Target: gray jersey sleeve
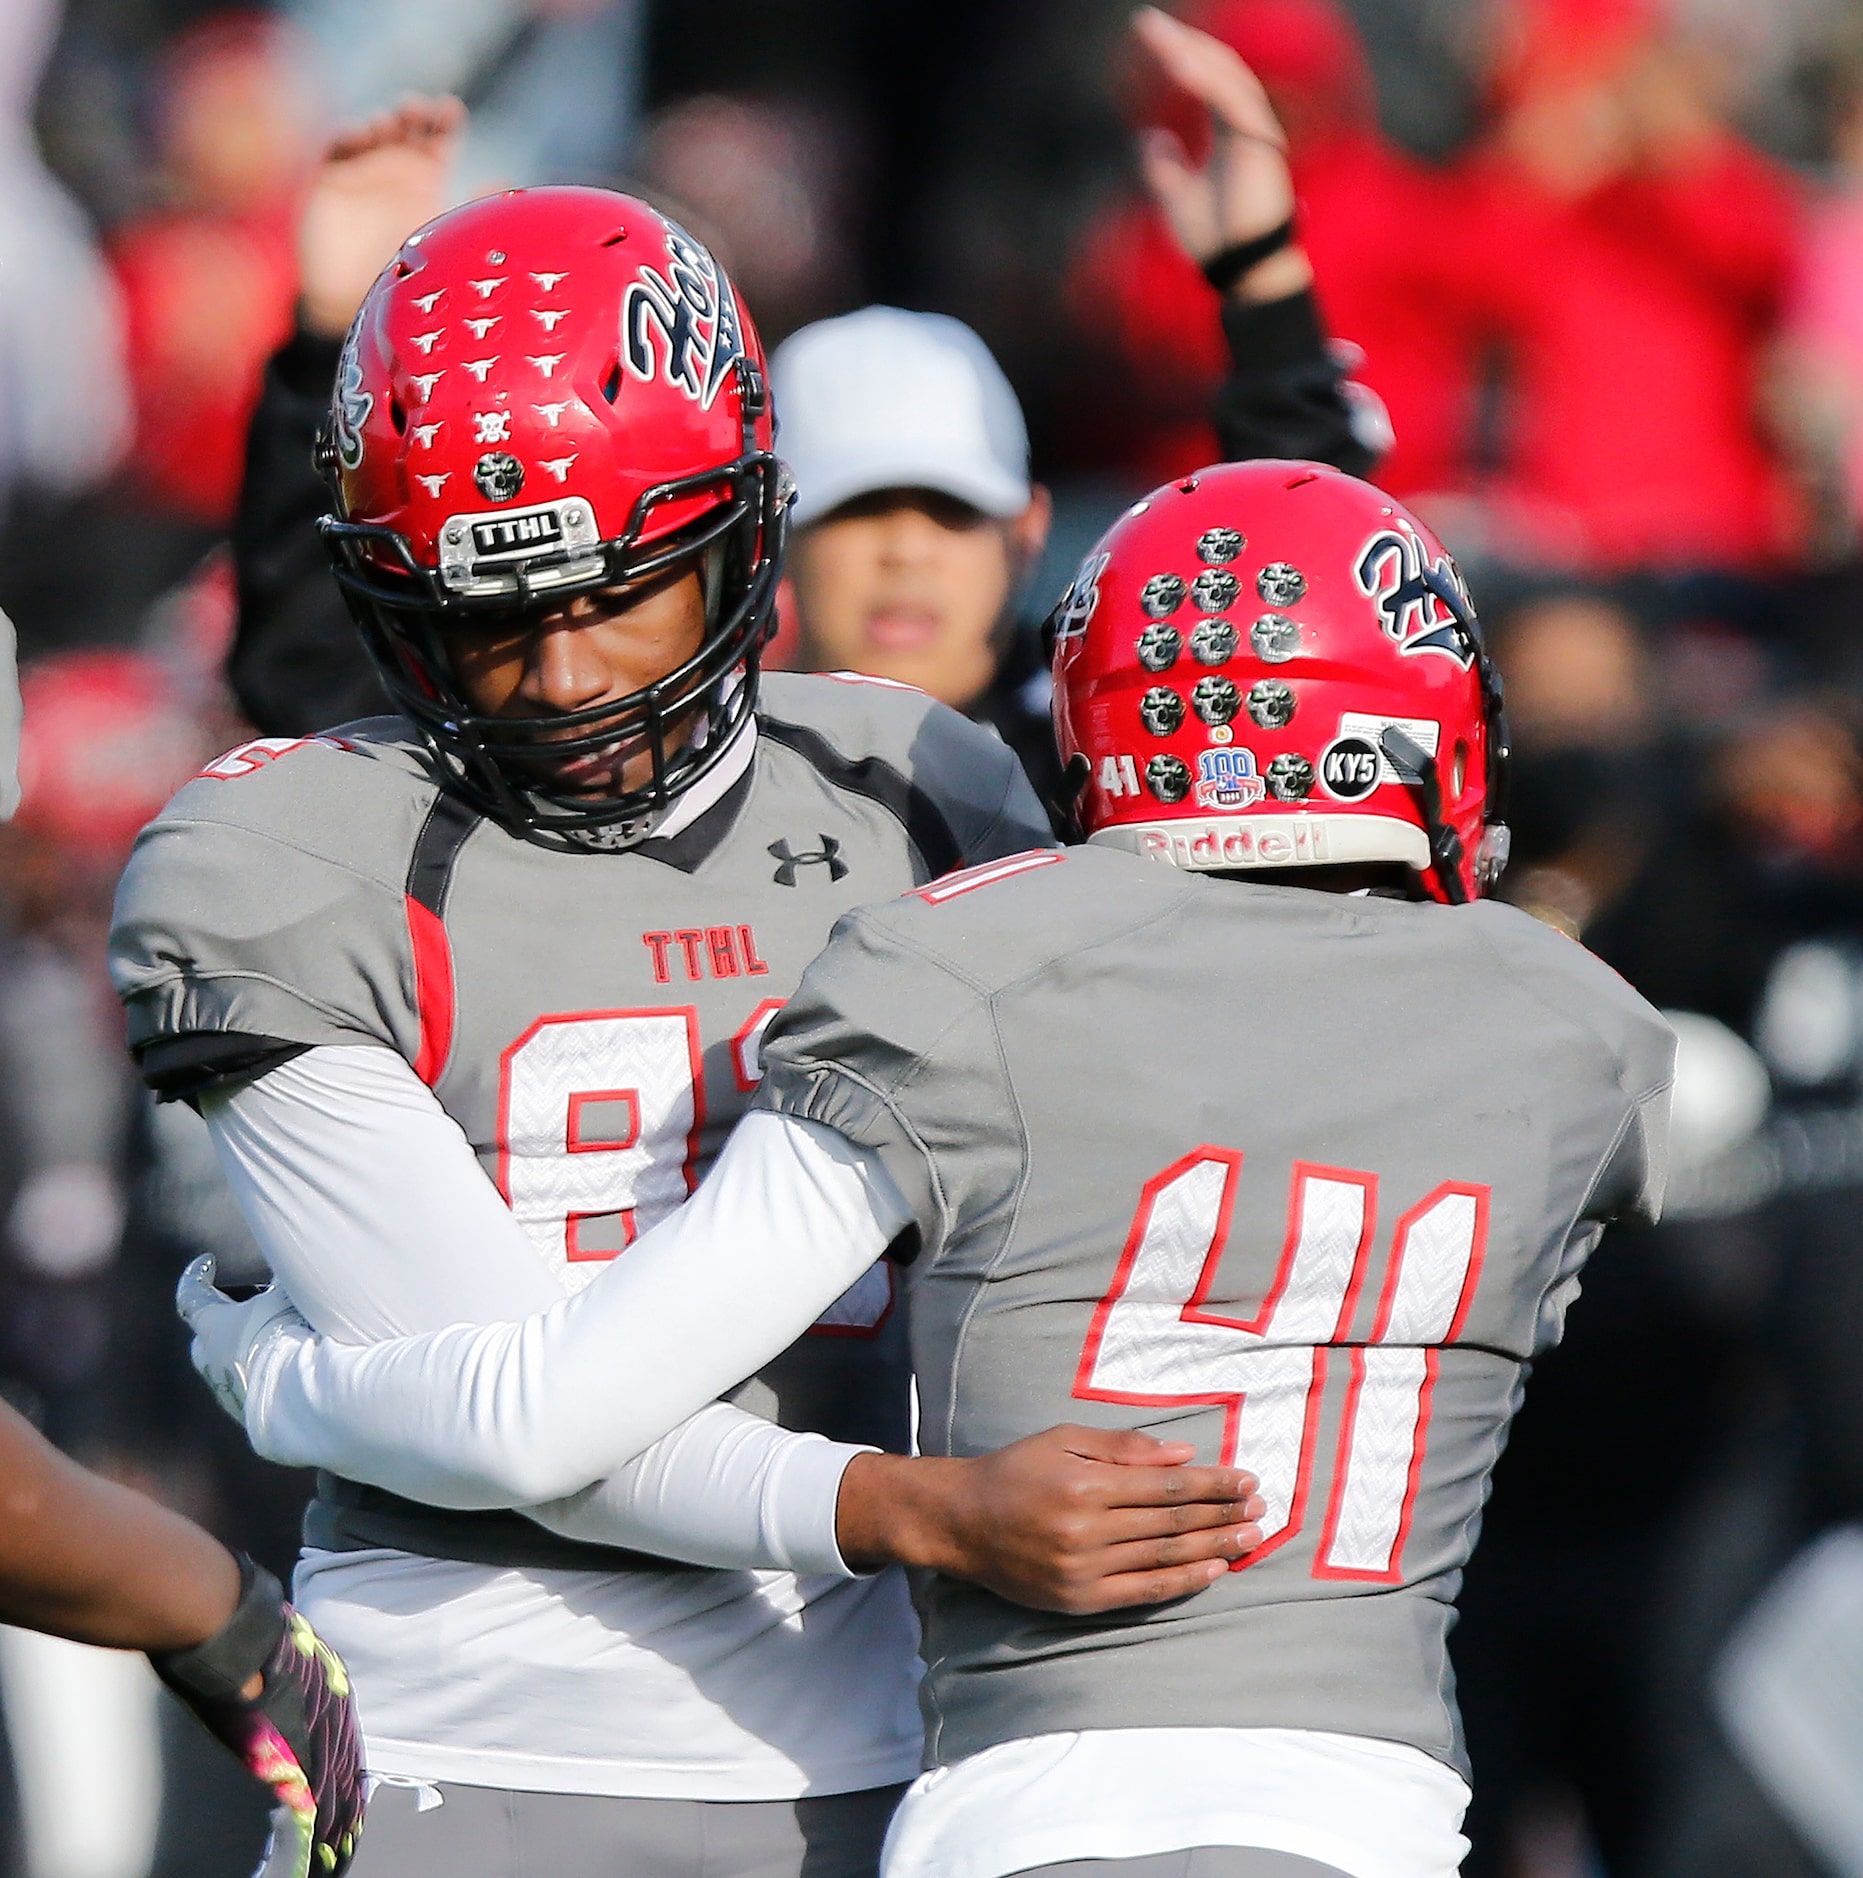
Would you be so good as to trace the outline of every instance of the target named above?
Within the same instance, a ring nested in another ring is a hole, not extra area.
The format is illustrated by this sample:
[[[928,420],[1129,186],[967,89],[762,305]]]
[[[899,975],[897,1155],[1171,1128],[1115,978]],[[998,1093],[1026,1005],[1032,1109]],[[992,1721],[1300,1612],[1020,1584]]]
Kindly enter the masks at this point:
[[[1655,1010],[1614,971],[1577,942],[1515,908],[1484,902],[1476,916],[1482,937],[1519,988],[1594,1038],[1612,1062],[1615,1082],[1627,1105],[1626,1123],[1613,1154],[1603,1170],[1587,1214],[1595,1219],[1638,1218],[1653,1222],[1660,1214],[1666,1175],[1668,1129],[1676,1044],[1674,1032]]]
[[[934,1245],[948,1235],[970,1196],[951,1189],[949,1169],[976,1168],[1021,1148],[1013,1101],[986,997],[952,970],[904,941],[889,906],[862,908],[843,919],[766,1036],[757,1106],[825,1124],[856,1144],[878,1153],[907,1204]]]
[[[412,952],[403,884],[392,872],[393,833],[360,833],[361,819],[344,813],[349,787],[378,766],[342,752],[300,749],[251,773],[196,780],[142,833],[119,885],[110,944],[111,977],[127,1011],[130,1046],[140,1054],[175,1038],[221,1033],[296,1045],[382,1043],[412,1058],[420,1047]]]

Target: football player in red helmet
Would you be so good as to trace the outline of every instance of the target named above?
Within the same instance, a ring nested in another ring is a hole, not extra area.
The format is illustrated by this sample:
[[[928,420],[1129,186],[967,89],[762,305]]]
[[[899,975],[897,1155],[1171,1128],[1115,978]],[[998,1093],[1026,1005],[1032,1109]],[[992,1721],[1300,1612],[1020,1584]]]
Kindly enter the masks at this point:
[[[534,842],[569,849],[624,845],[724,758],[756,705],[759,654],[771,622],[789,504],[758,337],[715,259],[676,224],[607,190],[559,187],[469,204],[412,235],[368,297],[342,351],[323,462],[337,489],[340,517],[322,523],[340,583],[391,698],[423,734],[459,796]],[[666,622],[671,651],[637,687],[574,704],[544,698],[512,711],[473,683],[473,672],[532,631],[540,613],[589,629],[621,594],[631,599],[685,584],[697,604]]]
[[[196,1331],[229,1347],[260,1449],[284,1461],[340,1449],[363,1478],[442,1491],[582,1492],[736,1377],[706,1329],[712,1298],[731,1297],[757,1332],[734,1343],[740,1365],[758,1362],[906,1230],[923,1452],[962,1457],[1067,1414],[1103,1428],[1175,1428],[1258,1475],[1263,1539],[1204,1591],[1143,1615],[1042,1618],[947,1574],[921,1587],[929,1760],[888,1833],[884,1878],[1453,1878],[1469,1791],[1445,1648],[1457,1585],[1529,1362],[1553,1342],[1604,1220],[1658,1210],[1675,1039],[1659,1015],[1577,944],[1482,892],[1502,860],[1500,691],[1454,565],[1418,522],[1369,485],[1304,462],[1207,469],[1137,503],[1088,557],[1056,619],[1057,736],[1080,788],[1081,844],[1001,857],[846,918],[764,1038],[761,1093],[695,1199],[574,1300],[532,1320],[347,1351],[280,1316],[206,1303]],[[468,1411],[442,1426],[431,1405],[459,1394]]]
[[[199,1107],[280,1288],[321,1329],[349,1340],[514,1318],[577,1289],[685,1200],[758,1085],[760,1036],[840,917],[857,905],[1048,840],[1048,819],[1001,741],[906,685],[758,670],[781,561],[787,497],[755,330],[704,247],[645,203],[598,189],[544,187],[465,204],[412,234],[369,292],[344,347],[323,454],[340,512],[324,525],[338,580],[400,714],[248,746],[214,761],[142,835],[120,888],[112,962],[144,1080]],[[899,1461],[911,1438],[904,1319],[885,1268],[866,1274],[737,1403],[707,1403],[614,1494],[553,1508],[547,1495],[398,1493],[358,1476],[332,1448],[310,1512],[297,1596],[355,1673],[381,1791],[357,1874],[505,1878],[536,1868],[859,1878],[871,1871],[895,1797],[920,1766],[913,1623],[897,1563],[933,1563],[1084,1609],[1172,1596],[1218,1575],[1249,1537],[1246,1477],[1145,1437],[1055,1433],[955,1466]],[[722,1342],[758,1334],[756,1310],[691,1274]]]
[[[1312,869],[1409,870],[1421,892],[1452,905],[1469,901],[1499,878],[1509,847],[1502,811],[1508,745],[1501,691],[1460,573],[1437,537],[1409,511],[1363,482],[1320,464],[1262,461],[1189,476],[1134,505],[1097,545],[1053,615],[1056,738],[1087,837],[1200,871]],[[1104,608],[1106,618],[1137,625],[1088,630]],[[1272,542],[1276,559],[1262,562],[1259,543]],[[1239,512],[1251,518],[1247,535],[1232,522]]]

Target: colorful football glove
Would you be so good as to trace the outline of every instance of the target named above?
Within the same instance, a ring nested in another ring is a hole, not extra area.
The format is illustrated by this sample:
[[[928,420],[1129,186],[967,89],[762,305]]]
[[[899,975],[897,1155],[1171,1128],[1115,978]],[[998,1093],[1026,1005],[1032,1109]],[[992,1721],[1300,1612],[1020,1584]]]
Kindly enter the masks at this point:
[[[218,1634],[190,1650],[149,1653],[158,1675],[273,1794],[272,1841],[263,1870],[267,1878],[332,1878],[348,1869],[360,1833],[366,1797],[361,1748],[345,1665],[284,1598],[277,1579],[249,1559],[241,1557],[242,1594],[234,1614]],[[243,1694],[256,1675],[263,1680],[256,1695]]]

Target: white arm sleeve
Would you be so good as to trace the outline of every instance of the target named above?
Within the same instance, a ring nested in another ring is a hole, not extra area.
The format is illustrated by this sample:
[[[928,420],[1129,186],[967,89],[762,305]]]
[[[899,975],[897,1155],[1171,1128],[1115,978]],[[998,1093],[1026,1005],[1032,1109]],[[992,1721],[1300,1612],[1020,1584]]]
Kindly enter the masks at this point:
[[[826,1129],[759,1114],[742,1123],[701,1193],[571,1301],[489,1184],[462,1133],[398,1056],[375,1047],[319,1047],[239,1091],[202,1102],[235,1193],[279,1279],[317,1331],[282,1337],[258,1364],[248,1402],[248,1428],[261,1453],[295,1464],[314,1464],[446,1507],[521,1506],[540,1523],[567,1534],[720,1565],[842,1569],[833,1540],[834,1498],[852,1448],[781,1430],[712,1400],[786,1346],[865,1269],[908,1219],[903,1202],[878,1165]],[[364,1349],[353,1344],[446,1326],[440,1333]]]

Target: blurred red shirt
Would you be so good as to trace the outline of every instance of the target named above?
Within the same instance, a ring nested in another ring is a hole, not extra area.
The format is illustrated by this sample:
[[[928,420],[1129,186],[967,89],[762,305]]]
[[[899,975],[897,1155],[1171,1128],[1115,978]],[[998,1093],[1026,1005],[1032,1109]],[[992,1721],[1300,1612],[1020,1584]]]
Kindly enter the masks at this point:
[[[1471,403],[1472,343],[1446,247],[1455,226],[1441,179],[1370,129],[1353,129],[1297,152],[1292,168],[1299,205],[1299,235],[1315,270],[1317,295],[1327,330],[1364,354],[1352,375],[1376,392],[1389,410],[1397,441],[1378,474],[1380,482],[1403,496],[1459,485]],[[1148,481],[1163,481],[1215,456],[1215,443],[1204,413],[1226,364],[1217,296],[1177,245],[1157,208],[1147,201],[1120,206],[1088,231],[1072,275],[1069,293],[1076,317],[1091,335],[1116,350],[1149,403],[1178,417],[1147,429],[1134,446]]]
[[[290,216],[283,210],[273,215],[240,217],[182,213],[151,216],[128,227],[112,245],[112,258],[123,293],[136,419],[128,470],[156,507],[213,526],[230,520],[242,472],[245,433],[266,357],[290,334],[297,279]]]
[[[1799,204],[1787,172],[1727,135],[1683,169],[1616,180],[1577,198],[1563,198],[1541,185],[1502,150],[1477,152],[1457,176],[1452,245],[1465,274],[1459,293],[1506,357],[1510,390],[1501,464],[1484,493],[1494,499],[1504,550],[1591,568],[1759,565],[1790,550],[1798,529],[1786,474],[1761,434],[1756,406],[1760,365],[1786,290],[1798,237]]]

